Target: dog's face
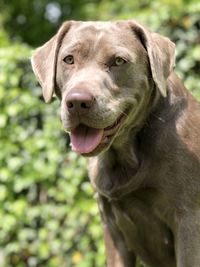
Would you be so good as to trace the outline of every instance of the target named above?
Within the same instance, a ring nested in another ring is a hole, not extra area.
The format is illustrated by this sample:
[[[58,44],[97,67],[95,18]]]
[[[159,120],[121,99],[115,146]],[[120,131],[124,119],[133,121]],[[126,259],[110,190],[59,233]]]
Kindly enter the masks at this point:
[[[147,53],[142,45],[131,31],[113,24],[101,23],[97,24],[86,23],[78,25],[74,25],[69,31],[64,38],[58,54],[57,73],[56,79],[58,89],[61,95],[61,116],[65,129],[70,132],[72,148],[79,153],[84,154],[95,154],[106,148],[114,141],[115,137],[120,135],[131,114],[132,121],[140,109],[150,90],[148,81],[150,76]]]
[[[166,80],[170,73],[174,62],[171,55],[174,54],[174,47],[168,39],[155,34],[154,35],[135,22],[67,22],[53,38],[46,44],[37,50],[32,61],[34,70],[43,88],[44,99],[49,102],[54,90],[61,100],[61,117],[64,127],[70,134],[72,149],[81,154],[88,156],[93,156],[110,147],[110,145],[116,143],[119,145],[125,142],[124,132],[129,131],[140,123],[145,114],[150,103],[153,89],[156,85],[158,91],[164,96],[166,95]]]

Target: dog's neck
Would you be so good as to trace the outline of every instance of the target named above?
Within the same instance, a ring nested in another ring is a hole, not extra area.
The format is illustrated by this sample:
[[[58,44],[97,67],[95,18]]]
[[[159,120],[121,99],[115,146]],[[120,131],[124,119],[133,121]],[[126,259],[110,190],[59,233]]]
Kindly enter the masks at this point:
[[[145,101],[142,106],[142,111],[137,114],[134,122],[132,122],[132,127],[125,128],[121,133],[114,141],[110,148],[102,153],[96,157],[90,159],[89,170],[89,175],[92,183],[94,187],[98,192],[107,197],[112,199],[115,198],[117,199],[131,191],[135,190],[139,187],[143,180],[144,174],[141,174],[141,166],[142,162],[140,153],[139,134],[141,130],[144,126],[152,110],[157,104],[161,96],[153,83],[152,88],[152,92],[150,95],[145,97]]]
[[[107,197],[112,198],[118,198],[118,195],[121,195],[122,187],[128,183],[138,170],[140,162],[137,156],[137,146],[134,138],[128,143],[120,147],[115,147],[111,146],[110,149],[98,156],[90,160],[89,172],[91,181],[96,190]],[[118,188],[120,188],[120,192],[118,194]]]
[[[152,107],[152,102],[155,99],[149,98],[149,104],[147,101],[146,108],[146,112],[142,112],[143,116],[139,119],[137,124],[133,123],[133,127],[128,129],[124,129],[122,133],[123,138],[120,136],[116,139],[108,150],[95,157],[90,160],[89,171],[90,178],[93,185],[96,190],[103,195],[109,198],[113,199],[117,199],[121,197],[131,191],[135,190],[139,187],[143,180],[144,175],[138,174],[138,172],[141,168],[141,160],[139,140],[139,134],[145,123],[151,111]],[[157,95],[153,95],[153,97],[157,97]]]
[[[96,190],[103,195],[112,199],[118,199],[124,196],[123,195],[138,189],[143,185],[144,180],[148,174],[148,168],[143,168],[143,165],[146,160],[150,162],[154,153],[155,156],[154,136],[155,132],[159,135],[159,131],[166,128],[166,122],[175,120],[177,109],[180,105],[180,95],[174,95],[170,92],[168,92],[168,97],[164,98],[155,94],[150,99],[146,107],[145,111],[141,112],[144,116],[140,118],[139,124],[133,124],[134,126],[130,130],[125,129],[123,135],[126,137],[118,140],[116,139],[108,150],[95,157],[90,160],[89,172],[91,181]],[[169,110],[166,114],[165,110]],[[149,156],[149,160],[145,158]],[[154,151],[148,151],[152,149]],[[153,108],[152,103],[154,103]]]
[[[168,94],[166,98],[160,96],[157,100],[153,108],[147,107],[145,114],[138,126],[134,127],[129,131],[125,131],[126,138],[121,142],[113,142],[112,146],[106,151],[96,157],[91,159],[89,170],[91,181],[93,185],[99,193],[111,199],[118,199],[131,192],[138,189],[142,186],[146,186],[146,177],[149,177],[152,164],[156,164],[157,159],[161,160],[160,156],[165,154],[165,149],[170,142],[178,143],[178,138],[174,131],[170,132],[171,126],[175,127],[177,118],[180,118],[180,113],[187,107],[186,103],[187,93],[186,89],[178,90],[176,89],[176,85],[179,81],[178,79],[174,84],[169,79],[168,88]],[[159,140],[159,145],[154,143]],[[152,104],[152,98],[149,103]],[[154,138],[156,134],[158,138]]]

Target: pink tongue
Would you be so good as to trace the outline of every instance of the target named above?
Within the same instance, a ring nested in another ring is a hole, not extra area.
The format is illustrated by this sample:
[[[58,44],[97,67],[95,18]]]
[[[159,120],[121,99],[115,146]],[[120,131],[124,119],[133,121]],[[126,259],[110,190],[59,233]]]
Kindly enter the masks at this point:
[[[78,153],[83,154],[89,153],[93,151],[100,143],[102,139],[103,135],[103,129],[97,129],[88,127],[82,124],[79,125],[79,126],[74,129],[71,133],[70,138],[71,136],[71,142],[72,150],[73,150]]]

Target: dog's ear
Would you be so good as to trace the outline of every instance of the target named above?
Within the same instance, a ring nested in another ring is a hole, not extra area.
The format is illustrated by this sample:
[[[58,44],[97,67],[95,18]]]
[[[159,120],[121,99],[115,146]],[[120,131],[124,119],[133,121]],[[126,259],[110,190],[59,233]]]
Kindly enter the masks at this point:
[[[55,88],[56,69],[58,53],[63,39],[65,35],[69,29],[72,23],[70,20],[69,22],[65,22],[61,27],[56,35],[55,35],[47,42],[42,46],[36,49],[31,59],[32,66],[34,73],[42,88],[43,94],[43,95],[45,102],[50,102],[52,98]]]
[[[167,93],[167,79],[172,71],[174,66],[175,66],[175,44],[169,40],[169,39],[158,34],[150,31],[141,25],[134,21],[129,21],[130,24],[132,29],[137,36],[138,37],[145,48],[148,54],[151,70],[153,79],[162,96],[166,97]]]

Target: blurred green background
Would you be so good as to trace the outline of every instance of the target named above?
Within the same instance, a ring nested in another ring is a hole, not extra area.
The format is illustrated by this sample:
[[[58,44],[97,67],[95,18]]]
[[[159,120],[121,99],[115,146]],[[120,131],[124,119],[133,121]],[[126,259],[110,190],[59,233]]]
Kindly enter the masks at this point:
[[[86,160],[70,151],[68,136],[62,131],[62,127],[59,117],[59,102],[55,101],[50,105],[44,104],[41,95],[41,90],[33,75],[30,64],[30,57],[34,48],[44,43],[55,33],[62,21],[70,19],[85,20],[136,19],[154,30],[171,38],[177,44],[177,71],[187,86],[199,100],[200,98],[200,1],[169,0],[157,1],[142,0],[138,1],[130,0],[60,0],[56,1],[40,0],[0,0],[0,134],[1,138],[0,163],[0,267],[7,267],[100,267],[105,266],[105,253],[102,238],[101,224],[93,192],[87,176],[86,165]],[[137,267],[145,266],[139,262]]]

